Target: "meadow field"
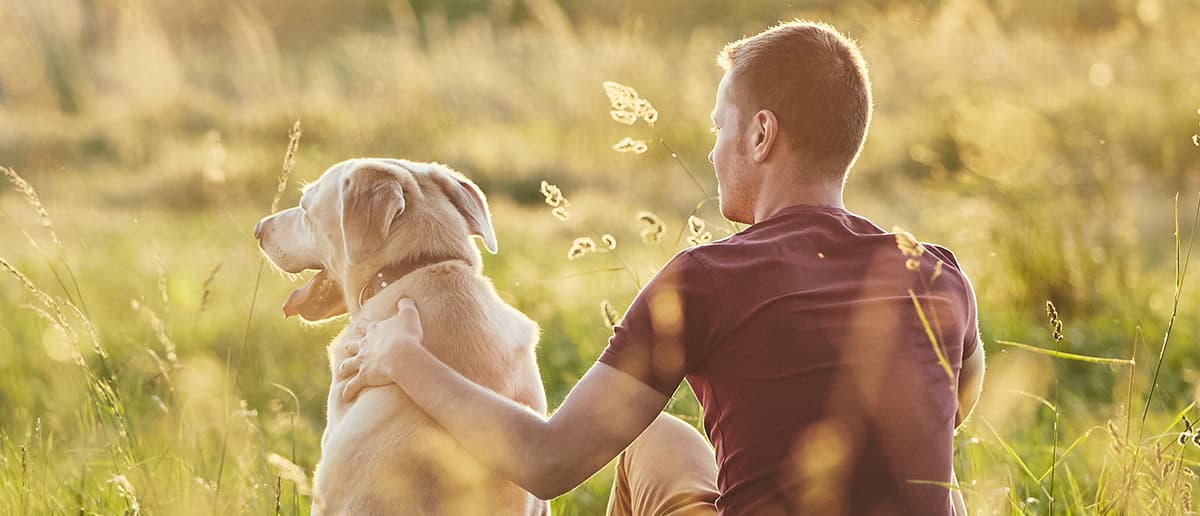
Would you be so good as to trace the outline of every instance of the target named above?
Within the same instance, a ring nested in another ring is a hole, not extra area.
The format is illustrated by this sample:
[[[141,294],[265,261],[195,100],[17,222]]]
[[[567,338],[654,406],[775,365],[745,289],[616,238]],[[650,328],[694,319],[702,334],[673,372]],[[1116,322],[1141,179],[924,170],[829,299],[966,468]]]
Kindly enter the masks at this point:
[[[610,335],[606,320],[622,312],[647,278],[679,249],[737,231],[716,210],[709,117],[720,72],[715,55],[729,41],[795,17],[827,20],[857,39],[870,66],[876,109],[865,150],[847,181],[846,206],[886,228],[897,226],[954,250],[976,289],[988,368],[983,400],[956,440],[956,470],[973,514],[1196,514],[1200,440],[1185,424],[1200,419],[1200,285],[1188,270],[1200,190],[1200,0],[812,0],[808,1],[628,0],[329,0],[0,0],[0,272],[0,514],[307,514],[329,383],[325,346],[345,320],[310,327],[283,317],[279,307],[301,280],[275,271],[261,256],[250,228],[273,207],[295,205],[300,185],[347,157],[378,156],[447,163],[475,180],[488,195],[501,252],[484,256],[485,270],[505,299],[542,325],[539,363],[552,408],[596,358]],[[612,467],[552,503],[556,515],[602,514]],[[633,88],[657,111],[623,125],[612,115],[606,80]],[[685,385],[668,408],[698,426],[699,408]],[[556,185],[569,203],[556,213],[543,193]],[[597,249],[569,259],[574,241],[592,238]],[[655,234],[644,211],[664,226]]]

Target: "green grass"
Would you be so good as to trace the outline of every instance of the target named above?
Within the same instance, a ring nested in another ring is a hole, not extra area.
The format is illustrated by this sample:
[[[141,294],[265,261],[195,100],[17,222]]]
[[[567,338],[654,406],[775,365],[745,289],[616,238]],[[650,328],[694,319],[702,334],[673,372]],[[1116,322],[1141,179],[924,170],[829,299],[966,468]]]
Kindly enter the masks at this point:
[[[123,513],[137,507],[152,514],[308,512],[305,484],[280,458],[310,474],[318,459],[328,378],[324,347],[343,322],[308,327],[283,318],[279,308],[297,282],[265,267],[249,230],[272,206],[293,122],[303,125],[293,173],[277,205],[294,205],[299,184],[349,156],[391,156],[445,162],[476,180],[490,197],[501,253],[485,256],[485,270],[506,300],[542,324],[539,364],[553,407],[602,351],[609,333],[599,306],[606,299],[621,313],[640,285],[692,236],[687,218],[699,215],[714,239],[738,229],[720,219],[713,200],[708,117],[720,71],[713,58],[724,43],[789,16],[819,16],[857,37],[870,64],[877,107],[866,147],[847,185],[846,205],[887,228],[897,224],[954,250],[976,288],[990,372],[978,410],[957,437],[956,467],[968,505],[980,514],[1044,514],[1089,514],[1180,514],[1195,494],[1200,447],[1177,444],[1185,416],[1196,421],[1200,290],[1189,273],[1200,151],[1190,140],[1200,129],[1200,46],[1192,44],[1200,17],[1192,2],[973,2],[852,2],[785,11],[765,2],[717,2],[700,9],[669,1],[642,8],[631,2],[537,2],[457,4],[442,10],[419,1],[417,13],[371,1],[354,9],[313,4],[127,3],[100,13],[72,0],[57,0],[51,9],[0,2],[0,66],[21,72],[0,74],[0,161],[36,188],[45,216],[10,182],[0,186],[0,258],[29,280],[0,272],[0,510],[13,513]],[[632,86],[660,112],[654,126],[614,123],[601,84],[608,79]],[[558,514],[597,514],[605,507],[610,469],[553,503]],[[559,185],[570,202],[568,221],[556,219],[538,191],[542,180]],[[614,235],[617,249],[566,259],[574,238]],[[660,244],[642,242],[640,211],[653,211],[666,223]],[[669,408],[697,425],[698,406],[684,387]],[[1064,339],[1057,343],[1044,320],[1047,299],[1058,308]],[[626,136],[649,142],[645,154],[616,153],[611,146]]]

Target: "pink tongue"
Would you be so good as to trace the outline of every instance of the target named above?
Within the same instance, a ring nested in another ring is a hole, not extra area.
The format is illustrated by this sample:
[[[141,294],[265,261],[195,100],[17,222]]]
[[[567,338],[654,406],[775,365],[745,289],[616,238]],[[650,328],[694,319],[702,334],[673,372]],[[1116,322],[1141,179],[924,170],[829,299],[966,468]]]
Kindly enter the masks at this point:
[[[313,292],[314,286],[320,282],[324,281],[327,273],[323,269],[315,275],[302,287],[293,291],[283,307],[284,317],[290,317],[300,313],[300,308],[308,299]]]

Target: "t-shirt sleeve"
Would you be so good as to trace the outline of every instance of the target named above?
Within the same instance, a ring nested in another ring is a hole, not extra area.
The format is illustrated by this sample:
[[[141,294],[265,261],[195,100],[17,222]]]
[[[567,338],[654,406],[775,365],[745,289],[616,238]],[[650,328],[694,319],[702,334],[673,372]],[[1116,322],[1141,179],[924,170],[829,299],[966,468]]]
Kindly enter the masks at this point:
[[[696,257],[685,252],[677,255],[654,276],[635,298],[619,324],[615,326],[607,347],[599,357],[599,361],[633,376],[651,387],[668,396],[672,395],[685,375],[695,370],[711,340],[712,321],[710,315],[713,298],[712,278],[707,269]]]
[[[974,354],[979,344],[979,336],[977,304],[972,284],[959,263],[953,253],[944,247],[932,244],[923,244],[940,260],[951,266],[958,274],[962,281],[964,292],[964,298],[965,305],[964,338],[961,357],[964,362]]]

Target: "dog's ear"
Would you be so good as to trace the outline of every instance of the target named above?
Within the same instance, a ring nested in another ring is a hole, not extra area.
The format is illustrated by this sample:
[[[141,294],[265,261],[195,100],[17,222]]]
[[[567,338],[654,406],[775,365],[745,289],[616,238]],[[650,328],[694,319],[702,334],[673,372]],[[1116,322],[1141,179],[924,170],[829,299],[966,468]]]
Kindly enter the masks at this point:
[[[379,250],[390,234],[392,224],[405,208],[405,201],[400,179],[391,171],[371,165],[365,165],[353,170],[341,180],[341,223],[347,260],[353,263]]]
[[[497,253],[498,249],[489,211],[484,194],[473,182],[458,173],[447,169],[442,173],[436,172],[431,175],[436,183],[466,220],[469,233],[481,237],[487,250],[493,254]]]

